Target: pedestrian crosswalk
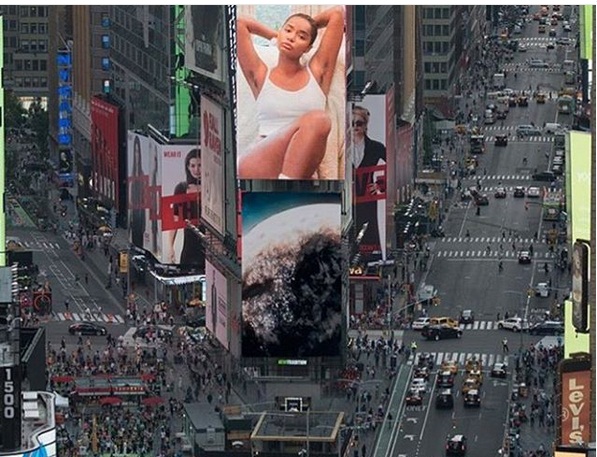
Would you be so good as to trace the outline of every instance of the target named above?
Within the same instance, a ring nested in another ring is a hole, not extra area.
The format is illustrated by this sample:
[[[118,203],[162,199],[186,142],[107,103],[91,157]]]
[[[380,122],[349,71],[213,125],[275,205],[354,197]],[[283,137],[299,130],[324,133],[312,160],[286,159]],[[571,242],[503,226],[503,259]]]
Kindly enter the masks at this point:
[[[459,326],[461,330],[498,330],[497,321],[475,321],[471,324],[460,324]]]
[[[20,241],[20,244],[25,248],[33,250],[60,249],[60,245],[56,242],[46,241]]]
[[[504,243],[508,244],[514,243],[526,245],[536,242],[533,238],[504,237],[497,236],[489,237],[466,237],[460,236],[458,237],[445,237],[441,239],[442,242],[453,243],[462,243],[460,242],[469,243],[481,243],[485,244],[500,243]]]
[[[455,259],[472,258],[479,259],[513,260],[518,258],[518,253],[519,252],[505,249],[499,250],[500,249],[451,249],[445,250],[439,249],[434,254],[436,258]],[[548,252],[534,252],[533,256],[533,260],[545,261],[553,258],[552,254]]]
[[[532,136],[518,137],[514,135],[507,141],[510,143],[517,143],[540,142],[554,142],[554,136],[549,136],[545,135],[541,136]],[[497,139],[495,135],[484,136],[485,142],[493,142]]]
[[[492,354],[478,353],[456,352],[427,352],[434,357],[435,365],[436,367],[440,365],[445,361],[454,361],[458,363],[459,367],[463,369],[467,359],[472,359],[474,356],[477,360],[481,360],[484,370],[490,370],[494,363],[508,363],[508,354]],[[416,355],[411,355],[407,361],[407,365],[414,365],[418,359]]]
[[[117,324],[124,324],[125,320],[122,316],[118,314],[95,312],[91,312],[91,314],[86,314],[82,312],[53,312],[52,314],[53,320],[59,321],[88,322],[110,323]]]
[[[489,174],[487,175],[475,175],[473,179],[476,181],[509,181],[530,180],[532,175],[508,174]]]

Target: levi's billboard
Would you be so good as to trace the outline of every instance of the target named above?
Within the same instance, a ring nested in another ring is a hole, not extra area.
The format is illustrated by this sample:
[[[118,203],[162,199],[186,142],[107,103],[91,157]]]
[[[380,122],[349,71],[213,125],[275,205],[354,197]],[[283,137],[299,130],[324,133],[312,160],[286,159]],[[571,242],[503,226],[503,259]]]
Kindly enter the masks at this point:
[[[94,95],[91,100],[91,111],[92,127],[91,131],[92,179],[92,189],[96,194],[117,205],[119,198],[119,171],[118,163],[119,153],[118,135],[119,113],[118,107],[111,104]]]
[[[560,419],[560,445],[573,445],[581,443],[588,443],[590,439],[591,391],[592,387],[590,369],[591,365],[590,358],[588,357],[582,360],[566,359],[561,362],[561,382]]]

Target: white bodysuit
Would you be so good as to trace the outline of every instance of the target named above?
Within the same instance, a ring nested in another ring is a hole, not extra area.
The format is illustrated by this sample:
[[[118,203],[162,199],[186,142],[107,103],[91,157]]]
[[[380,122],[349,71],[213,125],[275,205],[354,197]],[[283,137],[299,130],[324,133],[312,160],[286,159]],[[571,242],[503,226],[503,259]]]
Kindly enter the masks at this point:
[[[256,100],[256,105],[258,114],[259,136],[263,137],[268,136],[291,123],[302,115],[315,110],[324,110],[326,105],[326,97],[321,88],[317,82],[308,66],[305,66],[309,74],[309,79],[306,85],[302,88],[296,91],[289,91],[276,86],[270,79],[270,69],[268,69],[263,86]]]

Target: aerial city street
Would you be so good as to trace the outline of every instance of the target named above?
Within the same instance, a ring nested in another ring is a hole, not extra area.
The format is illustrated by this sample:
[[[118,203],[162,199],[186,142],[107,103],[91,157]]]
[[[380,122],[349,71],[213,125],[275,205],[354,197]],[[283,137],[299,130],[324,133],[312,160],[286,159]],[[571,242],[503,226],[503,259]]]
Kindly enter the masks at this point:
[[[450,5],[263,5],[3,6],[2,157],[0,180],[4,195],[0,232],[6,246],[0,258],[0,456],[120,457],[249,456],[435,457],[442,456],[562,457],[595,456],[595,325],[594,246],[595,168],[592,103],[594,5]]]

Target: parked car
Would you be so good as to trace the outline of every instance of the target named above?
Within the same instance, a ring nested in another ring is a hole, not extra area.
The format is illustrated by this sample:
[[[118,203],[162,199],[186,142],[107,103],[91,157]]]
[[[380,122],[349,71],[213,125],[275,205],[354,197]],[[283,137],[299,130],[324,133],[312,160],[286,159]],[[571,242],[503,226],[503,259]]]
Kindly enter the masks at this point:
[[[430,326],[423,329],[422,334],[426,339],[431,340],[439,341],[441,339],[457,338],[461,338],[463,333],[461,329],[445,324],[440,325]]]
[[[557,321],[545,321],[540,323],[536,324],[529,329],[529,333],[532,335],[551,336],[559,336],[564,334],[564,326],[563,322]]]
[[[493,365],[490,376],[493,378],[500,378],[504,379],[507,378],[507,370],[508,368],[506,363],[498,362],[497,362]]]
[[[90,322],[81,322],[70,325],[68,330],[69,334],[74,335],[90,335],[103,336],[107,335],[107,327],[94,323]]]
[[[551,171],[543,171],[541,172],[537,172],[532,175],[532,179],[536,181],[545,181],[550,182],[555,180],[556,178],[555,174]]]
[[[516,186],[513,192],[513,197],[516,198],[524,198],[525,196],[525,191],[523,187],[521,186]]]
[[[522,318],[518,317],[512,317],[500,320],[497,325],[499,329],[503,329],[510,330],[514,332],[524,331],[528,329],[528,322]]]

